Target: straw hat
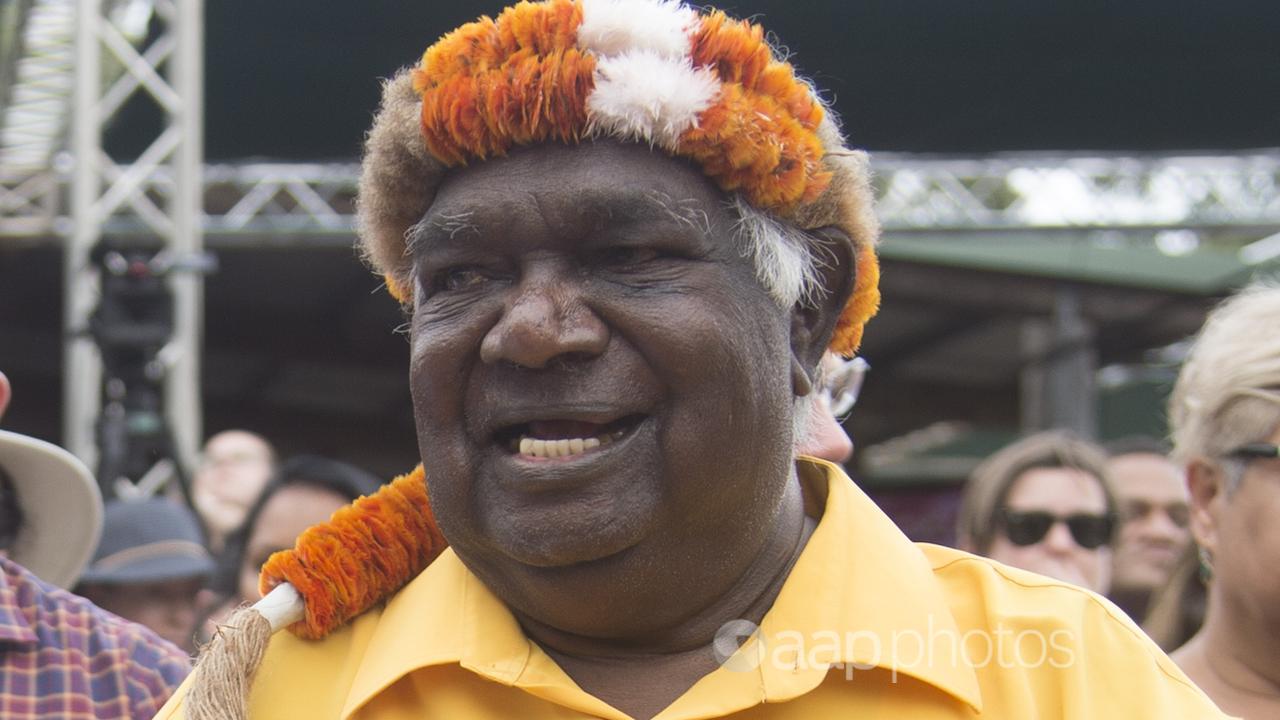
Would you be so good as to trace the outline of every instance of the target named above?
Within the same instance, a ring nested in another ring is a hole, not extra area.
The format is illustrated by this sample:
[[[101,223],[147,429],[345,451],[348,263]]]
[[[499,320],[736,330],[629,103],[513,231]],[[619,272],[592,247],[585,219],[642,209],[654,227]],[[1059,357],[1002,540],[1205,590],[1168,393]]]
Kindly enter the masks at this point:
[[[22,515],[22,523],[8,554],[10,558],[47,582],[66,588],[74,584],[95,550],[101,533],[103,512],[101,495],[92,475],[82,462],[64,449],[38,439],[6,431],[0,431],[0,466],[12,481]]]

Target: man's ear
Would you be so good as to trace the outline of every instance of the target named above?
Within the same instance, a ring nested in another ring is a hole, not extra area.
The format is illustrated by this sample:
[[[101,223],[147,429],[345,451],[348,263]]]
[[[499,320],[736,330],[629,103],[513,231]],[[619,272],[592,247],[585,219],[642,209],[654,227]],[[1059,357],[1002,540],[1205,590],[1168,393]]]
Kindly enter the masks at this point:
[[[796,395],[805,395],[811,390],[815,371],[830,341],[837,321],[854,289],[856,275],[854,242],[844,231],[834,225],[807,231],[815,240],[814,257],[817,285],[811,296],[798,301],[792,312],[791,337],[793,385]]]
[[[1217,521],[1217,507],[1225,500],[1226,490],[1226,476],[1222,469],[1216,464],[1204,458],[1195,457],[1187,465],[1187,484],[1189,495],[1190,529],[1197,544],[1212,555],[1216,549]]]
[[[3,417],[11,396],[11,388],[8,380],[4,373],[0,372],[0,418],[4,418]]]

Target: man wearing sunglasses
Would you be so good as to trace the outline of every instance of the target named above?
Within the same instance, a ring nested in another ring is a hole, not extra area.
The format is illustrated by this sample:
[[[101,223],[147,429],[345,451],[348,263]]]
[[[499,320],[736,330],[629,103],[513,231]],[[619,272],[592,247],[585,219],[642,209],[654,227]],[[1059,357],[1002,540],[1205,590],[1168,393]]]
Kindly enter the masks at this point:
[[[1106,466],[1106,456],[1099,447],[1060,432],[1034,434],[1001,450],[980,465],[968,480],[961,506],[958,534],[962,548],[1008,564],[1103,593],[1108,589],[1111,571],[1111,547],[1115,528],[1116,506]]]

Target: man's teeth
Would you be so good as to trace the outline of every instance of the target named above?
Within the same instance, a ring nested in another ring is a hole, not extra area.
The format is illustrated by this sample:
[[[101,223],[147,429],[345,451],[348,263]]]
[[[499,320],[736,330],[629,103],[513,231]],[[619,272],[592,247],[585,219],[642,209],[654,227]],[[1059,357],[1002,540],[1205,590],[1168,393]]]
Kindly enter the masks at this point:
[[[595,437],[545,440],[526,437],[520,438],[518,445],[519,454],[530,457],[547,458],[567,457],[581,454],[612,442],[621,437],[626,432],[620,430]]]

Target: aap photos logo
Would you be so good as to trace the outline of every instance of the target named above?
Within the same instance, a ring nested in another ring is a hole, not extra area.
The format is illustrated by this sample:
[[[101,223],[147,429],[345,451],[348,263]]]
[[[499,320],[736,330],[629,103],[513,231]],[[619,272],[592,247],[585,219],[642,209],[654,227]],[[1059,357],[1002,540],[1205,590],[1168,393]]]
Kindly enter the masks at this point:
[[[732,672],[746,672],[754,670],[760,666],[767,654],[766,645],[756,624],[747,620],[736,619],[725,623],[715,634],[712,646],[713,655],[718,665]]]

